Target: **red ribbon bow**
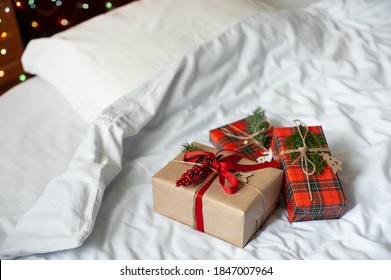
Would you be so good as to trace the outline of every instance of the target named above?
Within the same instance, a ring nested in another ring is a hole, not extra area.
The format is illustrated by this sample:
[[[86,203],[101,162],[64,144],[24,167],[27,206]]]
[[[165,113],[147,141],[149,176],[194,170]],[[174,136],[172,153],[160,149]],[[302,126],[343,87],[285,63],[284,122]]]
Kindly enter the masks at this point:
[[[266,163],[244,165],[235,163],[243,157],[235,154],[229,155],[221,159],[217,160],[217,155],[225,150],[221,150],[215,154],[210,152],[197,151],[185,153],[184,157],[184,161],[192,162],[196,162],[203,156],[208,156],[211,161],[211,167],[218,173],[220,185],[229,194],[233,194],[237,191],[238,181],[235,175],[230,171],[251,171],[269,167],[277,167],[277,161],[274,161]],[[212,183],[216,175],[216,174],[206,178],[207,181],[197,191],[195,195],[194,209],[195,219],[195,228],[200,231],[204,232],[204,228],[202,198],[205,193]],[[226,185],[226,181],[228,182],[230,186]]]
[[[216,156],[222,152],[228,150],[221,150],[215,154],[211,152],[198,151],[185,153],[184,157],[184,161],[195,162],[202,156],[209,156],[211,159],[211,166],[217,173],[219,177],[219,182],[222,187],[228,194],[232,194],[237,191],[238,181],[235,175],[230,171],[251,171],[269,167],[277,167],[277,161],[270,162],[257,164],[251,164],[245,165],[235,163],[242,158],[241,156],[234,154],[229,155],[219,160],[218,161]],[[226,186],[226,180],[230,184]]]

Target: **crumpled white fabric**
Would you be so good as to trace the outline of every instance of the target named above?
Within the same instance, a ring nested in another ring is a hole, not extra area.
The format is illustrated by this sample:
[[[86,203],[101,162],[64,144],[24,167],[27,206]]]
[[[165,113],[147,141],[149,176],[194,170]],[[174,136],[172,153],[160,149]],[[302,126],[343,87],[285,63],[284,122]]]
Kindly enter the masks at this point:
[[[391,49],[391,3],[387,1],[366,2],[362,1],[325,1],[303,10],[260,13],[237,25],[214,40],[205,44],[153,78],[142,87],[130,93],[111,106],[94,122],[73,159],[67,172],[52,181],[34,207],[19,223],[0,248],[1,258],[10,258],[37,253],[52,252],[44,255],[34,255],[29,258],[132,259],[386,259],[391,258],[391,212],[391,168],[388,156],[391,151],[391,103],[390,99]],[[151,176],[176,154],[185,140],[207,143],[209,130],[246,116],[254,106],[262,106],[275,126],[291,126],[293,119],[299,118],[308,125],[322,124],[333,155],[344,161],[344,169],[340,176],[350,205],[342,219],[296,223],[290,224],[287,220],[285,207],[282,203],[248,245],[241,249],[154,213],[152,207]]]
[[[152,118],[164,95],[164,84],[169,84],[173,70],[155,74],[154,80],[142,87],[136,92],[124,97],[118,105],[109,109],[109,113],[101,116],[91,125],[84,139],[72,159],[66,172],[53,179],[48,185],[41,196],[34,205],[18,223],[0,247],[0,258],[5,259],[37,253],[44,253],[72,248],[80,246],[92,231],[97,213],[100,207],[105,188],[121,170],[123,139],[136,134]],[[120,117],[116,117],[118,110],[124,110]]]

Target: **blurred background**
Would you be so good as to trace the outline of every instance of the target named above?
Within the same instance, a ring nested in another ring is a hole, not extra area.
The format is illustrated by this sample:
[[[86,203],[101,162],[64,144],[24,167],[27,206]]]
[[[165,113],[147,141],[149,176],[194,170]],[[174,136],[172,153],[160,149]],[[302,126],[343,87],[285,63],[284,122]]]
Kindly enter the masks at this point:
[[[43,37],[48,37],[75,25],[99,14],[105,13],[115,8],[136,0],[34,0],[0,0],[0,95],[4,93],[13,86],[24,81],[30,77],[23,69],[20,60],[25,47],[30,40]]]
[[[128,3],[135,0],[48,0],[12,0],[13,3],[20,30],[24,43],[26,43],[31,39],[50,36],[92,17]]]

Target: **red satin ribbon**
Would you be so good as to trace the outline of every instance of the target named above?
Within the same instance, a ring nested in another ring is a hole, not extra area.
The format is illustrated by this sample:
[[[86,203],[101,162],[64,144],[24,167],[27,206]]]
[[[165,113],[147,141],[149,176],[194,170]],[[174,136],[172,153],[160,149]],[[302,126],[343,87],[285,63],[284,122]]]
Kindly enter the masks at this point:
[[[234,154],[226,156],[218,161],[216,157],[219,153],[223,152],[225,150],[221,150],[215,154],[210,152],[197,151],[193,152],[189,152],[184,155],[184,161],[195,162],[202,156],[209,156],[211,159],[211,166],[217,173],[206,178],[207,182],[204,182],[204,184],[197,192],[195,199],[195,218],[196,226],[197,230],[204,232],[203,214],[202,207],[202,198],[204,194],[210,186],[217,175],[218,175],[220,184],[226,193],[230,194],[234,194],[237,190],[238,185],[238,181],[235,175],[230,171],[251,171],[269,167],[277,167],[277,161],[270,162],[257,164],[251,164],[245,165],[235,163],[243,157]],[[230,186],[226,185],[226,181],[228,182]]]

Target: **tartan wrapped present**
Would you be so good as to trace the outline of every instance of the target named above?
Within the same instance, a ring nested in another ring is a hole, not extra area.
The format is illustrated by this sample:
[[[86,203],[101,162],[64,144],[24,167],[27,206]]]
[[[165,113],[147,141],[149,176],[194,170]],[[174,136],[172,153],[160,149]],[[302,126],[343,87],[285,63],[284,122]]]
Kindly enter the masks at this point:
[[[285,179],[283,185],[283,192],[286,204],[289,222],[329,219],[335,219],[341,217],[347,205],[347,200],[343,191],[340,180],[336,172],[340,170],[340,166],[341,162],[332,157],[329,151],[322,127],[320,126],[311,126],[307,127],[301,123],[294,127],[274,128],[274,132],[272,143],[274,158],[278,160],[281,168],[285,171]],[[307,134],[317,135],[323,144],[317,147],[309,148],[309,140],[306,138]],[[301,130],[300,137],[302,140],[299,146],[293,149],[289,139],[294,133],[298,133]],[[316,173],[315,157],[321,158],[322,171]]]
[[[248,116],[248,117],[212,130],[210,132],[210,141],[217,149],[225,149],[235,151],[240,155],[254,161],[259,161],[259,159],[267,154],[270,146],[270,140],[273,134],[273,129],[270,123],[266,120],[260,123],[264,127],[255,133],[250,132],[250,123],[252,116]],[[265,141],[258,141],[257,136],[262,133]]]
[[[198,230],[214,236],[240,247],[244,247],[254,234],[272,213],[278,204],[283,177],[283,171],[276,168],[277,162],[258,164],[252,161],[225,151],[220,151],[194,142],[203,151],[179,154],[152,177],[153,199],[154,211],[180,222],[193,227]],[[199,156],[206,155],[211,156],[211,173],[206,175],[199,183],[181,185],[180,181],[196,166],[203,167],[187,160],[194,154]],[[222,178],[232,183],[229,186]],[[238,171],[238,169],[247,170],[249,171]],[[236,182],[232,181],[233,177]]]

